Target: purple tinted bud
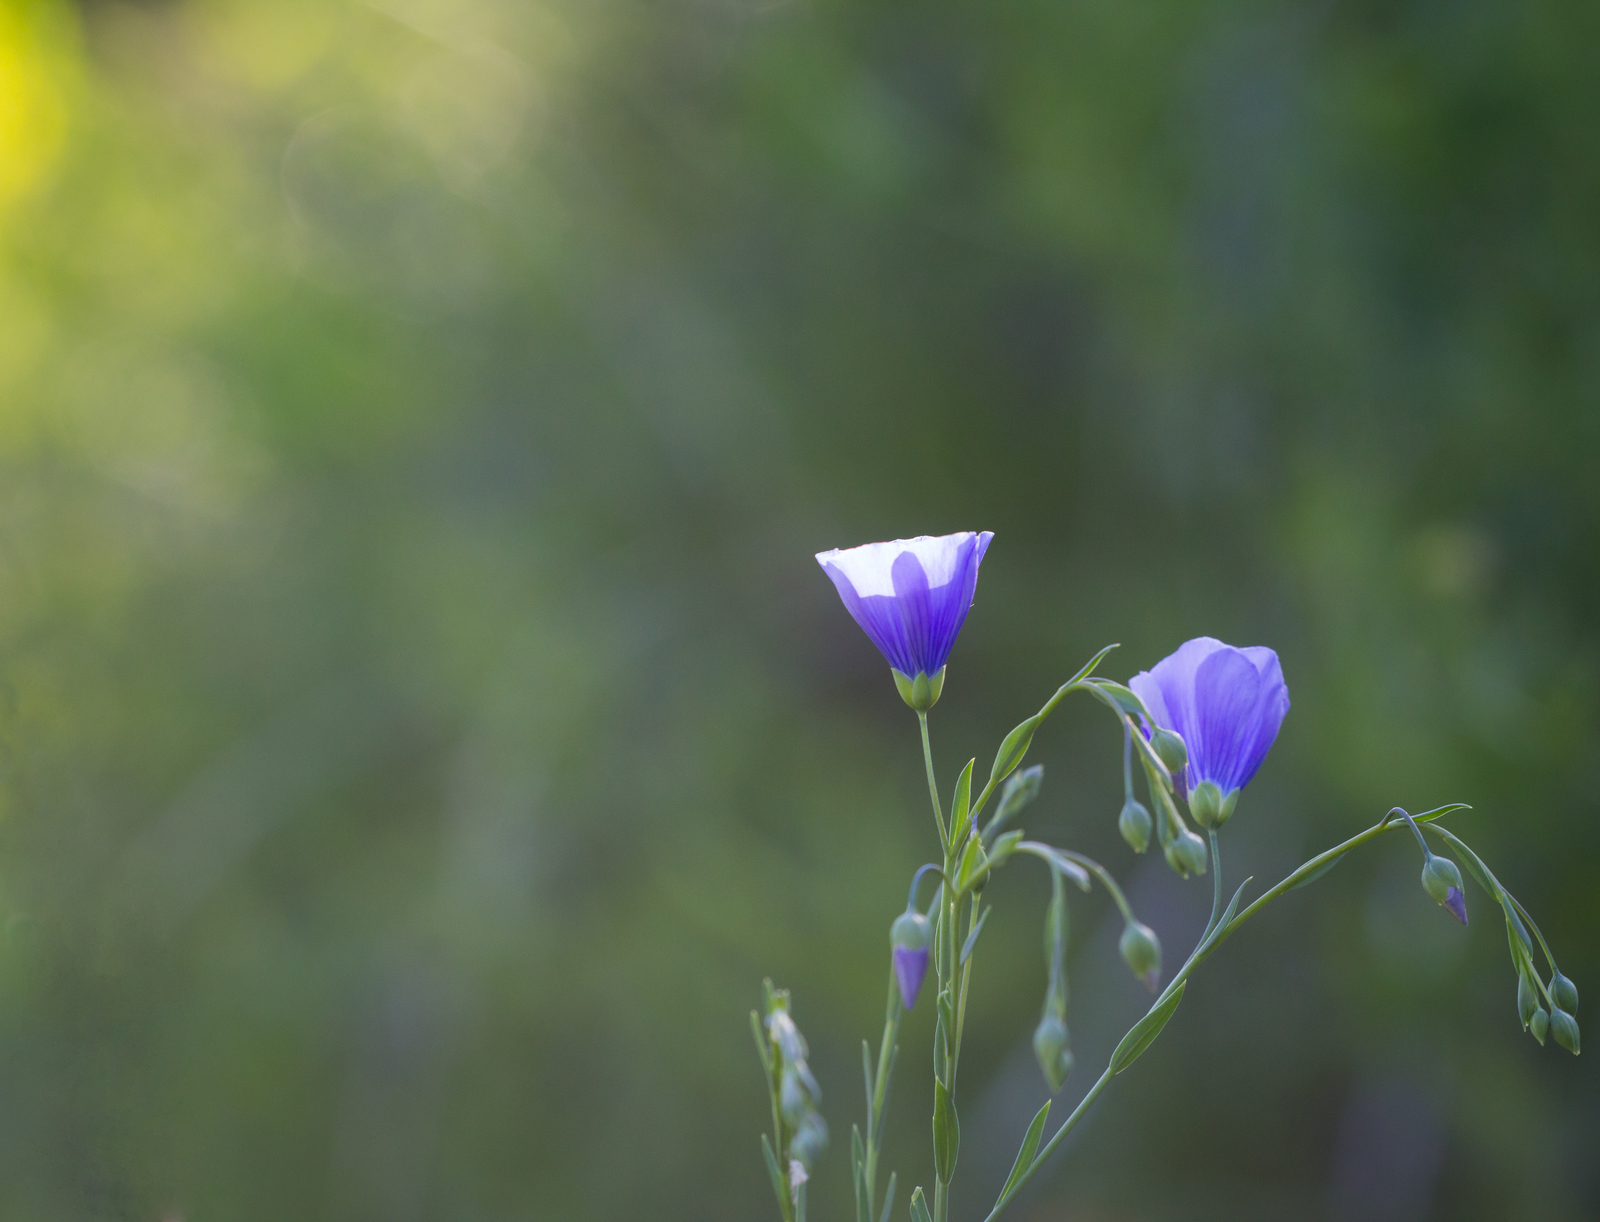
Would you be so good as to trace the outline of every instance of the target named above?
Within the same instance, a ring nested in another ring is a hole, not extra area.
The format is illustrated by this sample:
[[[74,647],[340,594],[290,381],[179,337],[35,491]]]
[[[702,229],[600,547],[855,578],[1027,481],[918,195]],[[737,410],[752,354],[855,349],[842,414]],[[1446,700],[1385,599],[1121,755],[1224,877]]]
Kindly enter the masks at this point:
[[[904,1006],[908,1010],[914,1007],[929,963],[930,953],[927,949],[916,950],[897,947],[892,952],[893,967]]]
[[[1448,891],[1444,906],[1465,926],[1468,922],[1466,908],[1462,891],[1459,887],[1451,886]]]

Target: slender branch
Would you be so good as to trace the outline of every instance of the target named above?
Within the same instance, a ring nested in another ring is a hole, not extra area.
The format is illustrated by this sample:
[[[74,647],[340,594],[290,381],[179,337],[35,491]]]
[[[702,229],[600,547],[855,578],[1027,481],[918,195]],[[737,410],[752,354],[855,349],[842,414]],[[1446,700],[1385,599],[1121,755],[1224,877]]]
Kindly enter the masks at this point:
[[[1107,870],[1095,860],[1081,853],[1072,850],[1060,849],[1061,855],[1083,866],[1096,876],[1105,887],[1121,913],[1125,922],[1134,923],[1136,918],[1122,890]]]
[[[1204,934],[1186,961],[1152,1004],[1147,1014],[1160,1008],[1200,964],[1236,929],[1264,906],[1355,848],[1385,832],[1407,825],[1404,820],[1386,816],[1373,827],[1307,861],[1222,927]],[[1038,1151],[1029,1165],[986,1217],[985,1222],[992,1222],[1045,1162],[1109,1083],[1113,1074],[1109,1065],[1055,1133]],[[1452,804],[1414,817],[1418,823],[1425,823],[1466,807],[1461,804]]]
[[[945,847],[948,856],[948,835],[942,813],[932,758],[926,712],[918,712],[929,791],[940,836],[941,845]]]

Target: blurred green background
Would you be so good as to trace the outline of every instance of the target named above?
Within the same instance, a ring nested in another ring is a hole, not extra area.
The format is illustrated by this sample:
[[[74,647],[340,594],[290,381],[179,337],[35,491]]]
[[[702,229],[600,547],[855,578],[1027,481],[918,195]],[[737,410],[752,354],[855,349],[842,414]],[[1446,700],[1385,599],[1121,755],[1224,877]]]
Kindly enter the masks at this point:
[[[1450,821],[1533,910],[1593,1008],[1600,997],[1600,833],[1592,784],[1600,758],[1600,10],[1589,0],[1413,2],[793,0],[2,0],[0,26],[0,1216],[22,1220],[772,1219],[757,1137],[767,1106],[746,1021],[766,974],[793,990],[835,1136],[812,1190],[813,1219],[849,1217],[848,1125],[860,1115],[858,1040],[880,1030],[889,922],[933,840],[912,719],[811,553],[917,533],[997,532],[933,727],[945,787],[1103,643],[1122,642],[1104,672],[1123,679],[1199,633],[1280,651],[1294,707],[1228,832],[1228,876],[1264,885],[1392,806],[1474,805]],[[1421,893],[1415,845],[1394,836],[1266,913],[1206,966],[1161,1042],[1111,1090],[1018,1219],[1589,1219],[1600,1215],[1600,1085],[1594,1067],[1520,1033],[1501,922],[1476,890],[1464,933]],[[992,887],[962,1076],[964,1135],[955,1217],[981,1217],[1044,1090],[1028,1046],[1045,979],[1038,932],[1048,881],[1024,862]],[[1106,860],[1177,960],[1210,900],[1116,838],[1121,738],[1089,702],[1064,707],[1035,742],[1047,781],[1027,828]],[[1075,901],[1073,1101],[1141,1006],[1100,895]],[[904,1186],[930,1182],[927,1006],[908,1019],[886,1156]]]

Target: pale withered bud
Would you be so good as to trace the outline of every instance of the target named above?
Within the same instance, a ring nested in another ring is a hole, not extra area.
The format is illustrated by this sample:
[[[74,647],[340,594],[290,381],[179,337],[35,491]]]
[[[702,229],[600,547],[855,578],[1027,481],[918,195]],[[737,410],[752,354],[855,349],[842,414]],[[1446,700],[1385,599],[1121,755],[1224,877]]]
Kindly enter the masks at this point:
[[[789,1151],[792,1158],[797,1159],[808,1172],[814,1168],[817,1159],[825,1149],[828,1141],[827,1125],[821,1115],[814,1111],[808,1111],[800,1120],[790,1141]]]

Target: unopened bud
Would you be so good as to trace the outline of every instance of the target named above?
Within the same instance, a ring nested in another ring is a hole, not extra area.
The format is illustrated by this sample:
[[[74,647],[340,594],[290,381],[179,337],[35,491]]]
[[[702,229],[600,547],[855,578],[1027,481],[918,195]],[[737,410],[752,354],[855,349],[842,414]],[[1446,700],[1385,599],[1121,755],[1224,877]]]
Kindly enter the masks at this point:
[[[1578,990],[1573,982],[1556,970],[1551,979],[1549,987],[1553,1000],[1562,1010],[1575,1015],[1579,1006]]]
[[[995,814],[986,831],[992,833],[1000,828],[1037,797],[1042,783],[1043,765],[1037,764],[1012,774],[1002,788]]]
[[[1164,855],[1169,865],[1182,877],[1186,878],[1192,874],[1205,874],[1207,865],[1207,855],[1204,843],[1199,836],[1184,827],[1165,846]]]
[[[891,928],[891,945],[893,969],[903,1004],[908,1011],[913,1007],[920,991],[929,962],[932,933],[931,925],[923,914],[912,908],[896,919]]]
[[[1151,991],[1155,991],[1160,978],[1161,956],[1160,944],[1153,930],[1138,921],[1128,922],[1120,941],[1119,947],[1123,958],[1133,972]]]
[[[1130,796],[1121,811],[1118,822],[1119,832],[1136,853],[1145,853],[1149,843],[1152,827],[1151,815],[1144,805]]]
[[[1576,1056],[1580,1051],[1580,1036],[1578,1024],[1573,1016],[1558,1007],[1550,1015],[1550,1029],[1558,1044]]]
[[[932,676],[920,671],[914,676],[908,676],[897,669],[891,668],[892,675],[897,688],[905,703],[918,712],[927,712],[937,701],[942,691],[946,669],[942,667]]]
[[[1517,1003],[1519,1018],[1525,1031],[1529,1026],[1535,1013],[1540,1007],[1536,989],[1525,974],[1519,974],[1517,990]]]
[[[1454,915],[1463,925],[1468,924],[1460,873],[1454,862],[1446,858],[1430,853],[1425,862],[1422,873],[1422,883],[1428,895]]]
[[[1156,754],[1174,776],[1182,772],[1187,764],[1187,750],[1183,739],[1175,731],[1157,727],[1151,735],[1150,742]]]
[[[1060,1090],[1073,1065],[1073,1057],[1068,1046],[1069,1032],[1064,1022],[1053,1014],[1046,1014],[1036,1028],[1033,1040],[1035,1053],[1044,1076],[1053,1094]]]
[[[1529,1030],[1542,1047],[1545,1043],[1549,1027],[1549,1015],[1542,1007],[1535,1010],[1529,1021]]]

